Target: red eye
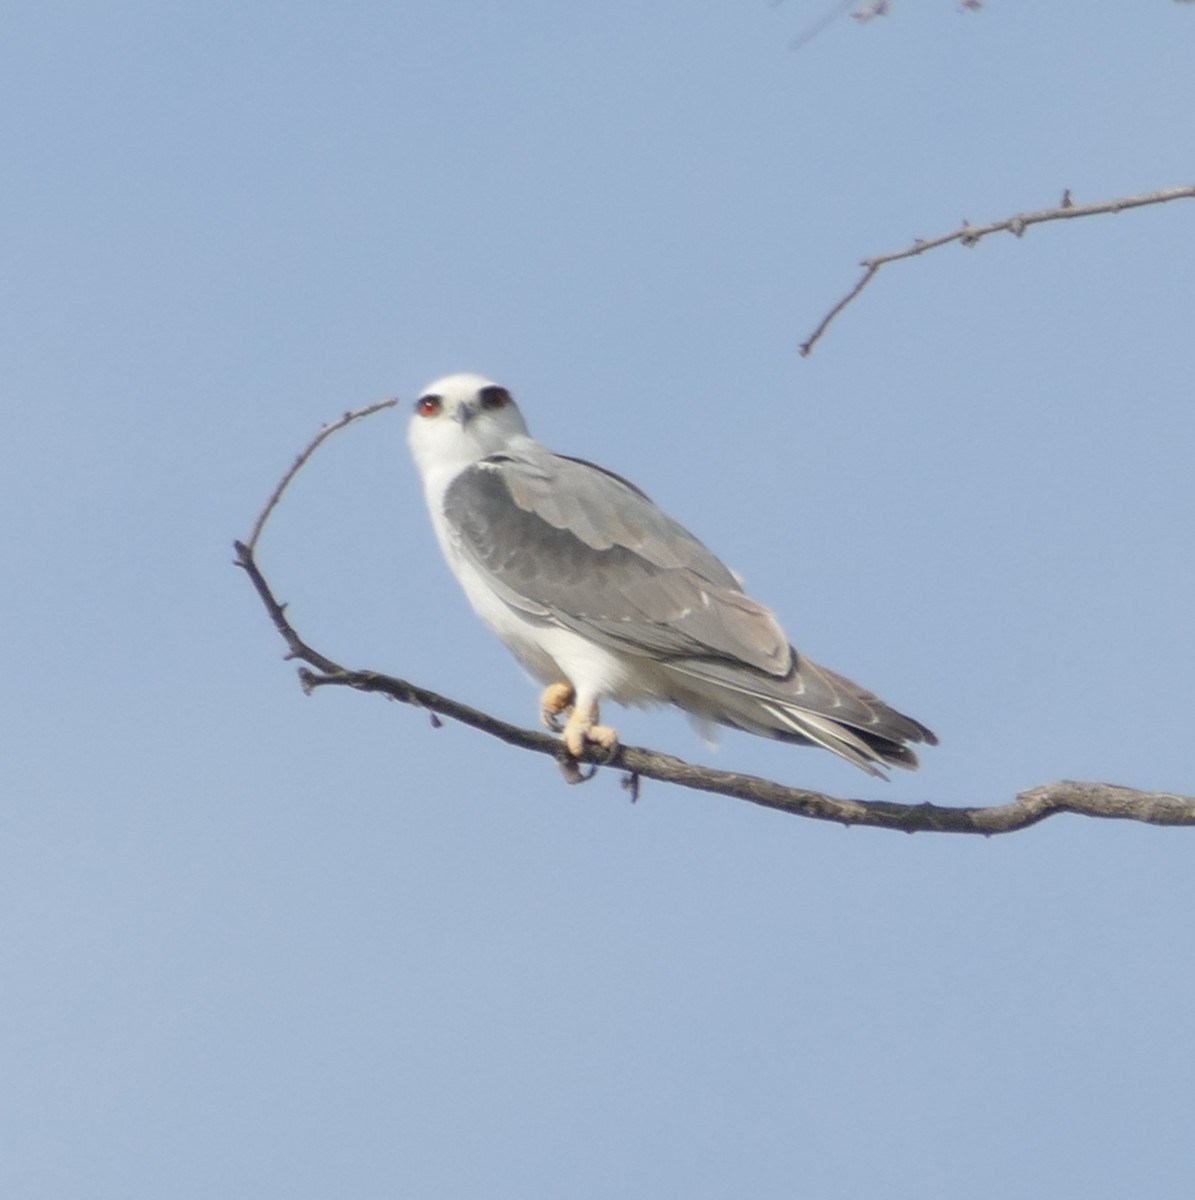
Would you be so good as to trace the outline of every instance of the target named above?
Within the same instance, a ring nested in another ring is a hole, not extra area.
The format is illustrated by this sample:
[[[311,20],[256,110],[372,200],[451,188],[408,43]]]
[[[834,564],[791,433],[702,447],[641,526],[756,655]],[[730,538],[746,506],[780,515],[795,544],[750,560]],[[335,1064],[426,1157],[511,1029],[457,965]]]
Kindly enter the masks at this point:
[[[440,397],[433,394],[422,396],[415,404],[415,410],[421,417],[429,417],[437,415],[441,411],[442,405],[442,401]]]
[[[490,385],[481,389],[479,396],[480,403],[484,409],[493,410],[500,409],[510,402],[511,397],[507,390],[497,385]]]

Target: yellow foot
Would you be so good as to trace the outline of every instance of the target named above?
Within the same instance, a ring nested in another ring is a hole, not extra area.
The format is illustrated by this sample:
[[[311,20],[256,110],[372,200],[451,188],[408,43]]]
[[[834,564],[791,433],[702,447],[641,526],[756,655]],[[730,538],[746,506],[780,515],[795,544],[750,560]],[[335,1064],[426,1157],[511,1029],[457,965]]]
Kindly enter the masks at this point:
[[[565,681],[551,683],[543,692],[540,699],[540,720],[545,727],[555,732],[560,731],[561,725],[558,716],[572,708],[576,694],[571,684]]]
[[[613,753],[618,745],[618,735],[614,729],[597,724],[598,714],[597,704],[575,706],[563,730],[562,739],[569,753],[575,758],[581,757],[588,745],[597,747],[604,751],[607,757]]]

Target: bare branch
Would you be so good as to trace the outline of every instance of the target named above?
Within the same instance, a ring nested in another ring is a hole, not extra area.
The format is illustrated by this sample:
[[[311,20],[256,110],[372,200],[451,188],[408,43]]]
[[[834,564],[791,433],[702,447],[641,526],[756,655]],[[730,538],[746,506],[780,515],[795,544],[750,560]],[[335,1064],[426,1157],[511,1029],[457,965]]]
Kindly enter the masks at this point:
[[[821,33],[850,9],[855,0],[838,0],[834,7],[819,18],[790,42],[789,49],[796,52]]]
[[[890,0],[837,0],[835,6],[816,20],[790,42],[789,48],[794,51],[799,50],[848,12],[857,23],[866,24],[876,18],[888,15],[890,10]],[[982,11],[983,0],[957,0],[958,11]],[[772,0],[772,7],[778,7],[784,0]]]
[[[399,402],[396,398],[390,398],[344,414],[337,420],[324,425],[314,439],[299,453],[289,469],[282,477],[259,514],[248,539],[244,544],[250,555],[255,551],[257,543],[267,521],[280,500],[284,492],[299,471],[315,451],[329,436],[353,422],[395,405]]]
[[[624,772],[623,786],[636,801],[643,778],[737,798],[776,810],[819,820],[911,832],[920,831],[991,834],[1017,831],[1062,812],[1172,826],[1195,826],[1195,797],[1149,792],[1103,783],[1056,782],[1022,792],[1008,805],[980,808],[836,798],[822,793],[787,786],[756,776],[711,769],[645,748],[619,746],[611,756],[589,750],[582,760],[592,768],[584,774],[556,736],[515,726],[479,710],[408,682],[379,672],[349,670],[308,646],[289,622],[284,605],[277,600],[255,560],[256,543],[266,521],[300,467],[329,435],[353,422],[398,402],[391,399],[347,414],[321,430],[279,482],[255,522],[249,540],[235,543],[235,564],[245,571],[288,650],[287,657],[310,664],[299,669],[299,682],[307,694],[324,686],[340,686],[373,693],[427,710],[434,726],[445,716],[511,745],[555,759],[569,783],[582,782],[592,777],[598,767],[607,766]]]
[[[980,226],[972,226],[965,219],[956,231],[928,239],[918,239],[905,249],[861,260],[864,273],[851,290],[826,314],[810,336],[798,349],[802,357],[807,356],[830,324],[844,308],[856,298],[884,265],[902,259],[914,257],[943,245],[956,241],[965,246],[973,246],[989,234],[1006,231],[1020,237],[1029,226],[1049,221],[1120,212],[1124,210],[1162,203],[1183,198],[1195,198],[1195,185],[1182,185],[1146,194],[1125,197],[1084,205],[1074,204],[1067,189],[1057,207],[1018,215]]]

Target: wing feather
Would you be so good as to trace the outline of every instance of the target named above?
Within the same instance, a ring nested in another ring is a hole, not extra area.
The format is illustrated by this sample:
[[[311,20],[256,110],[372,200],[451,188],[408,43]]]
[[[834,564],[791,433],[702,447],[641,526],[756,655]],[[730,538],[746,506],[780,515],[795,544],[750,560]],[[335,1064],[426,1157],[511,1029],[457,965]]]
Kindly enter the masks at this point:
[[[792,662],[788,642],[772,614],[743,594],[733,574],[705,547],[631,485],[602,469],[537,448],[538,453],[494,455],[463,471],[446,491],[443,508],[461,549],[488,577],[506,601],[611,645],[663,659],[699,657],[750,667],[774,676],[785,676]]]

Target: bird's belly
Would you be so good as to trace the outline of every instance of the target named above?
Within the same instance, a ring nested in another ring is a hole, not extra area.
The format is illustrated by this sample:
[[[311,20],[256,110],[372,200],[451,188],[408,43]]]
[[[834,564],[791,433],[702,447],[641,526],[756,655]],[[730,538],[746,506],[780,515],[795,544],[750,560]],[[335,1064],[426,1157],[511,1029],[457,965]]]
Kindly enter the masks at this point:
[[[521,664],[543,684],[567,679],[581,697],[608,698],[624,704],[639,705],[664,702],[669,699],[667,682],[658,664],[651,659],[605,646],[562,626],[549,617],[539,617],[512,607],[499,597],[468,562],[458,559],[458,577],[473,609],[490,630],[509,648]]]

